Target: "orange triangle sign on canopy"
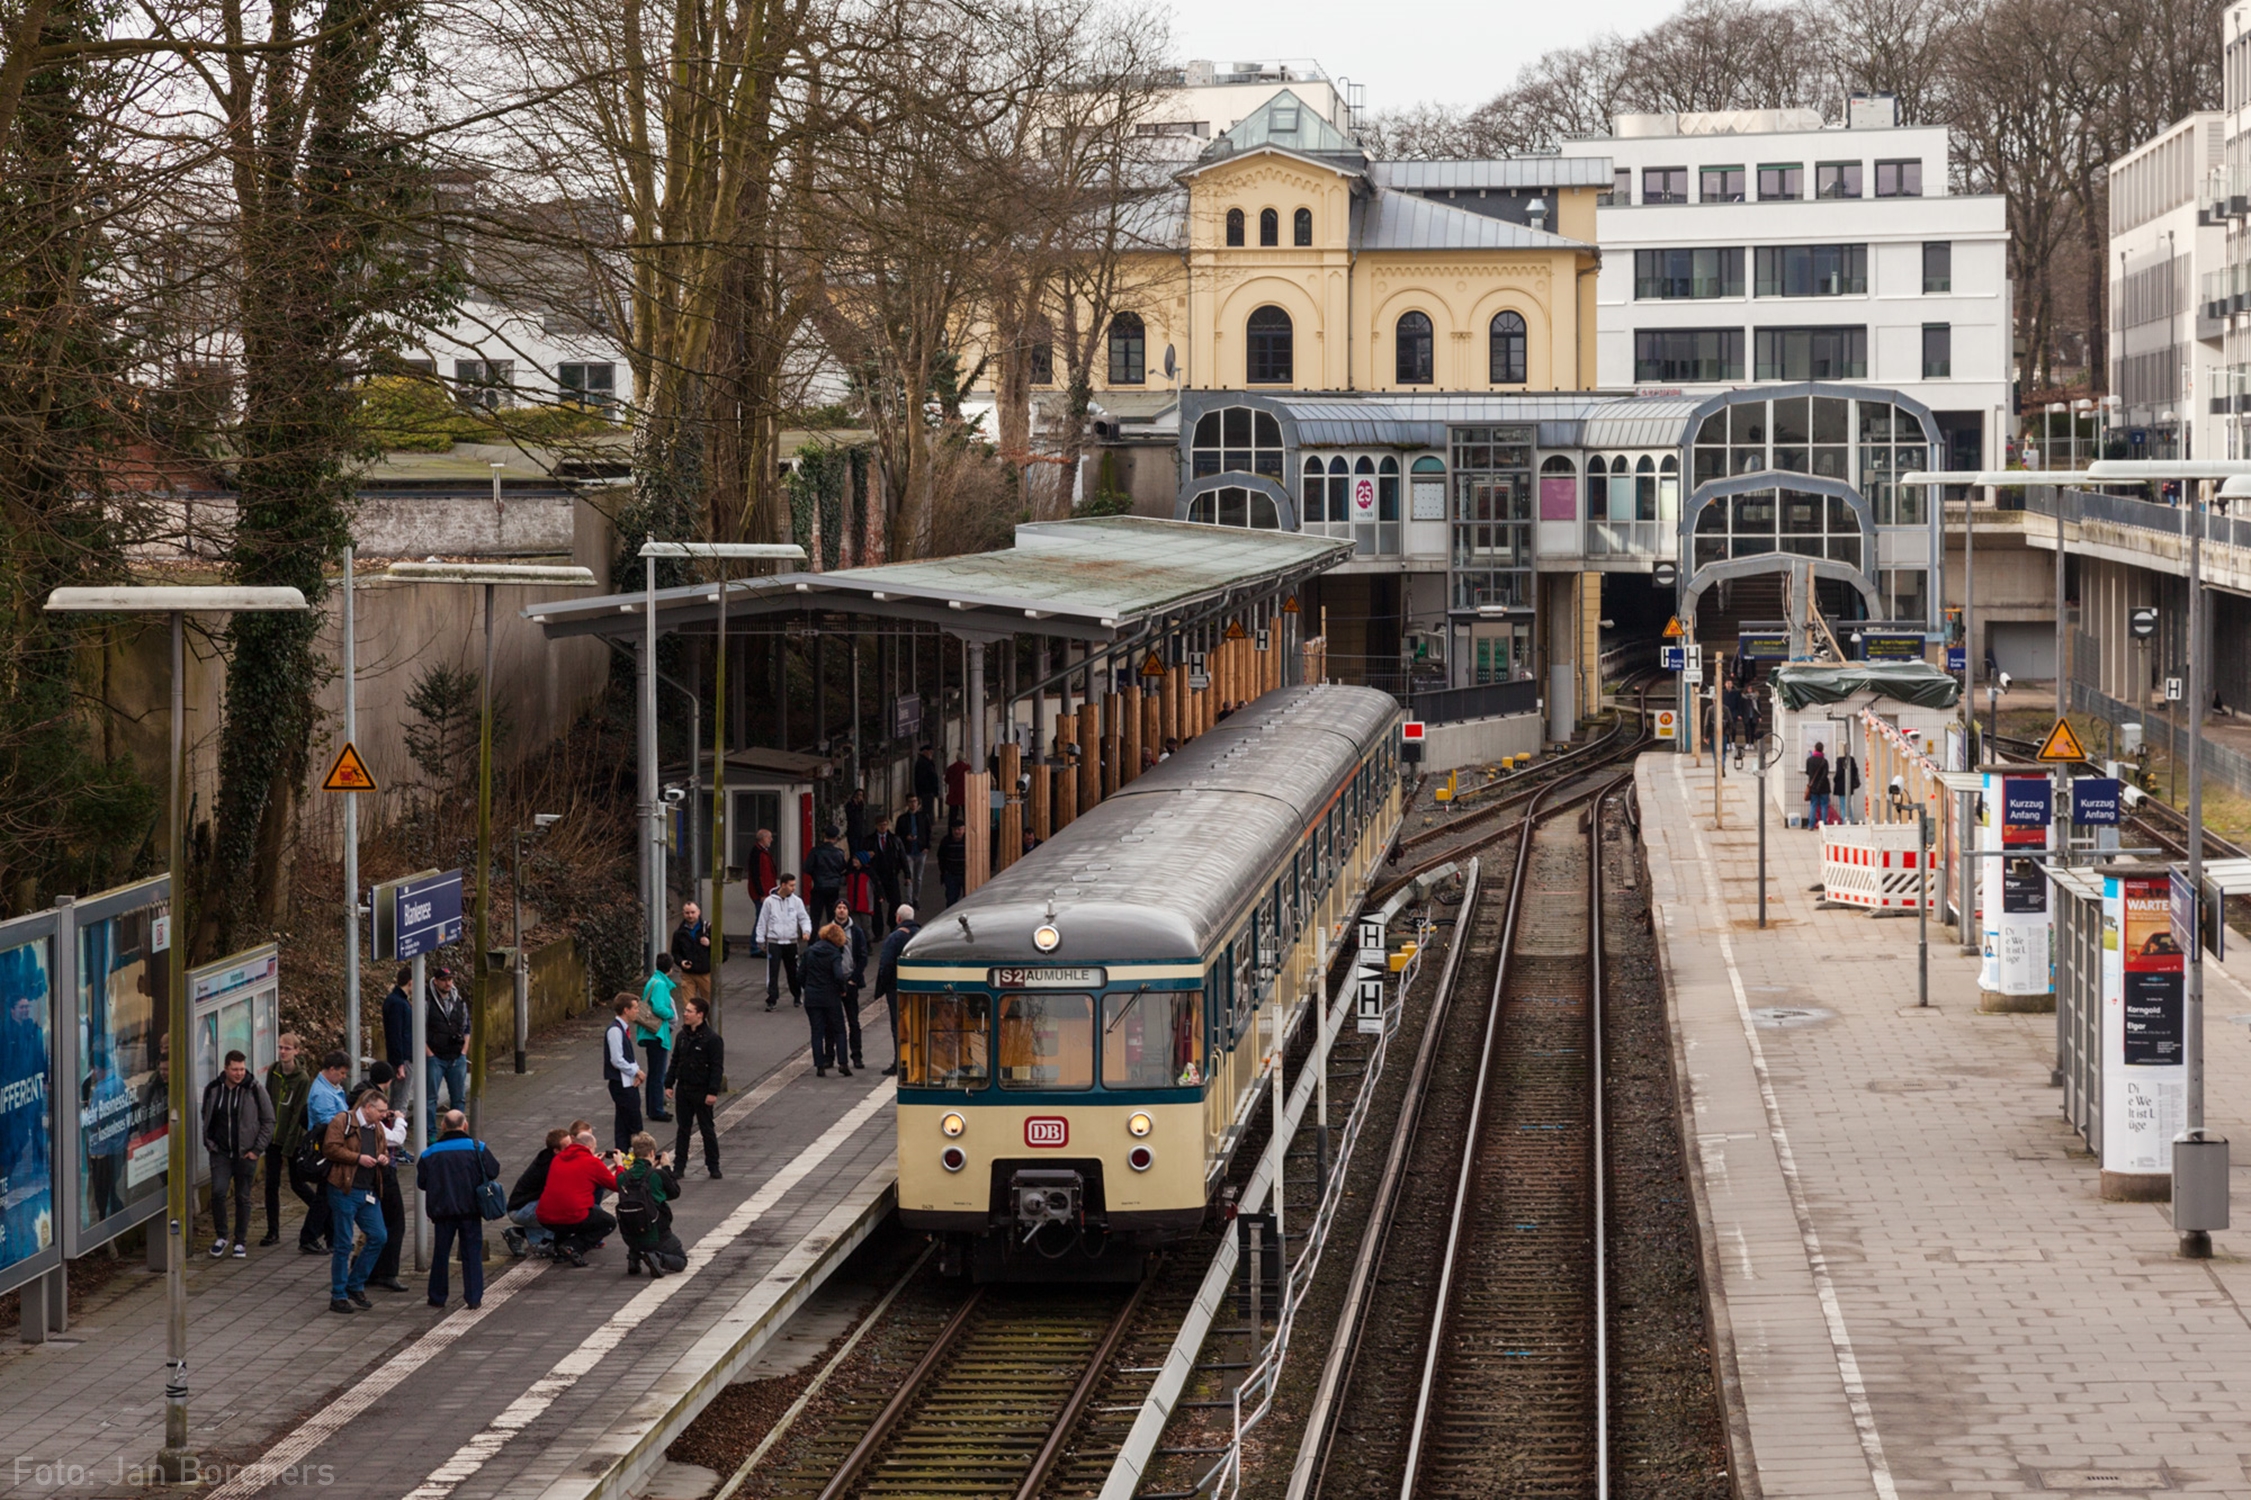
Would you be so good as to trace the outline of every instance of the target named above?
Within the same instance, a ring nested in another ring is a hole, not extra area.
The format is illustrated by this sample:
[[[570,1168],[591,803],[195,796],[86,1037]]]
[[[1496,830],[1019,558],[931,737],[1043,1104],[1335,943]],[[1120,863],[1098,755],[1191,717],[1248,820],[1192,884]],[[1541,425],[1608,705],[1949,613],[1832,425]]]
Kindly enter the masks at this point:
[[[2075,762],[2088,758],[2067,719],[2059,718],[2040,748],[2037,758],[2042,761]]]
[[[323,782],[322,790],[332,792],[373,792],[377,790],[376,782],[355,746],[347,741]]]

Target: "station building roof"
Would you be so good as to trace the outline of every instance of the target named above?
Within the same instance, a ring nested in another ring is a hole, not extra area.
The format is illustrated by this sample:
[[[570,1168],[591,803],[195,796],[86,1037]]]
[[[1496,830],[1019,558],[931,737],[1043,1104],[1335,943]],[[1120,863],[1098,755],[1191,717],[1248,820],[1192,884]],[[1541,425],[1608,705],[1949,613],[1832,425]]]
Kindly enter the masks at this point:
[[[729,618],[816,611],[910,620],[961,632],[1032,633],[1108,643],[1286,590],[1348,559],[1352,543],[1326,537],[1126,516],[1020,524],[1013,547],[1005,550],[826,572],[794,572],[726,584]],[[587,634],[631,639],[647,631],[648,594],[638,591],[601,597],[541,602],[523,611],[552,638]],[[658,631],[704,630],[717,622],[720,584],[714,582],[659,589],[655,596]]]

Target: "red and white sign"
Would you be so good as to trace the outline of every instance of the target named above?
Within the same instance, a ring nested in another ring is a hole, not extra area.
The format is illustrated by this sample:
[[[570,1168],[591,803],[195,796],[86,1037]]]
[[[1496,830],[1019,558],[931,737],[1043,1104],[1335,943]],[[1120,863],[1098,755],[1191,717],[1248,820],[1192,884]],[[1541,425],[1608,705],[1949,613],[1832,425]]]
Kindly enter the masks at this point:
[[[1024,1139],[1027,1147],[1038,1148],[1061,1148],[1068,1145],[1068,1120],[1063,1117],[1028,1117],[1024,1125]]]
[[[1677,738],[1678,722],[1678,711],[1670,709],[1659,709],[1654,712],[1654,737],[1661,740],[1671,740]]]
[[[1402,722],[1402,740],[1408,743],[1422,743],[1426,737],[1426,725],[1423,721],[1407,720]]]
[[[1352,496],[1354,507],[1358,512],[1365,513],[1373,509],[1376,499],[1376,481],[1371,477],[1363,476],[1355,479],[1352,490]]]

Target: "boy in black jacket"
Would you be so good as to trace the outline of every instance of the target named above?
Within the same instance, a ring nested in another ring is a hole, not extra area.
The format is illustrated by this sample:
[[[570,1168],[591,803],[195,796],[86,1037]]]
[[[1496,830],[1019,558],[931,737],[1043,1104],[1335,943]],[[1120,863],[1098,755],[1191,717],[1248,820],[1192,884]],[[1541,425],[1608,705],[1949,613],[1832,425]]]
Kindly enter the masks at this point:
[[[681,1000],[683,1024],[676,1035],[665,1088],[679,1126],[672,1160],[686,1161],[694,1133],[700,1124],[708,1173],[714,1180],[722,1176],[714,1117],[715,1101],[724,1077],[723,1040],[709,1027],[707,1002],[691,995]]]

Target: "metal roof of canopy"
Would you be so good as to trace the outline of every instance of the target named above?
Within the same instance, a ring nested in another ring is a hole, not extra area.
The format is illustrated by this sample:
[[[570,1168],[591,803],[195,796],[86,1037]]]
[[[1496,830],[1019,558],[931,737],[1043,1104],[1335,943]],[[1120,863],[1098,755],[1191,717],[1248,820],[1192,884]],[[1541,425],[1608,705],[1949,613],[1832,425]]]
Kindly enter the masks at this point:
[[[1008,550],[826,572],[734,580],[726,585],[729,619],[821,610],[915,621],[962,632],[1035,633],[1108,643],[1137,633],[1150,624],[1286,590],[1348,559],[1352,543],[1323,537],[1126,516],[1021,524]],[[552,638],[581,635],[638,636],[646,632],[647,593],[638,591],[591,598],[542,602],[522,611]],[[701,583],[656,591],[657,628],[667,633],[713,625],[718,615],[718,583]]]

